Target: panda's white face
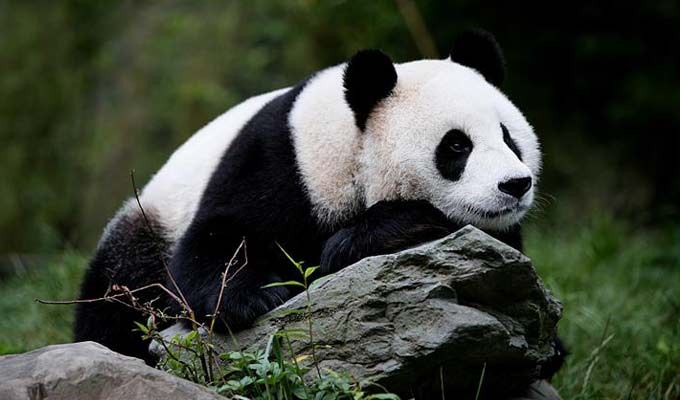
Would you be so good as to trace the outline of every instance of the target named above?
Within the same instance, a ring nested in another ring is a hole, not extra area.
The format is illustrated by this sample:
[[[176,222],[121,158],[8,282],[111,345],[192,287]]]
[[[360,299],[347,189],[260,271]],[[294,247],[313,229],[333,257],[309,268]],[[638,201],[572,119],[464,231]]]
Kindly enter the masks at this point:
[[[502,54],[494,38],[488,33],[479,31],[464,33],[456,39],[449,59],[417,61],[395,65],[388,56],[377,50],[359,51],[347,63],[315,74],[298,97],[289,118],[300,174],[318,220],[326,225],[336,228],[367,208],[383,200],[427,200],[454,221],[494,230],[509,228],[520,220],[532,204],[541,162],[538,140],[522,113],[494,86],[502,82],[504,74]]]
[[[399,78],[391,94],[376,106],[367,121],[360,158],[360,181],[367,206],[386,199],[426,199],[451,218],[461,223],[470,223],[482,228],[503,229],[517,223],[532,205],[541,162],[538,141],[531,127],[518,109],[498,90],[474,70],[448,60],[422,60],[395,66]]]

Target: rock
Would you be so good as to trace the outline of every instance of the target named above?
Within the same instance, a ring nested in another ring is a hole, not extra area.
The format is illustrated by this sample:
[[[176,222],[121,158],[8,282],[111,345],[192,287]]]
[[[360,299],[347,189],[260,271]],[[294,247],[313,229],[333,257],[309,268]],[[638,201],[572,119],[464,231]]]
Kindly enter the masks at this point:
[[[430,398],[434,392],[439,399],[442,384],[448,396],[474,395],[483,370],[483,393],[490,397],[524,391],[539,376],[540,365],[553,355],[553,342],[562,305],[547,292],[527,257],[475,228],[468,226],[445,238],[394,254],[367,258],[328,277],[311,289],[314,336],[321,368],[349,372],[359,380],[370,378],[404,398]],[[251,328],[217,340],[217,347],[224,351],[264,349],[271,335],[282,329],[306,329],[305,316],[298,314],[276,317],[282,310],[303,309],[307,299],[301,294],[291,299],[258,322]],[[294,340],[293,345],[296,354],[310,354],[310,345],[304,340]]]
[[[50,346],[24,354],[0,357],[0,400],[35,400],[48,399],[52,400],[141,399],[161,400],[186,399],[225,399],[203,387],[147,366],[142,360],[121,355],[93,342],[78,343]]]
[[[507,400],[561,400],[561,398],[557,391],[552,386],[548,381],[544,380],[538,380],[531,385],[526,392],[517,397],[513,397]]]

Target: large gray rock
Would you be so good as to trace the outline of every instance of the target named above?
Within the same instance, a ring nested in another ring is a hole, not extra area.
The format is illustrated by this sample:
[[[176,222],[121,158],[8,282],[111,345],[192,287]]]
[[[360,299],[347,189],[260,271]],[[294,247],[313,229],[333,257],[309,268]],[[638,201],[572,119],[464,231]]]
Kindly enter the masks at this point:
[[[493,392],[507,394],[519,388],[526,388],[539,374],[540,364],[554,354],[552,345],[562,306],[547,292],[526,256],[469,225],[444,239],[394,254],[367,258],[326,278],[311,290],[315,342],[322,346],[316,350],[321,367],[350,372],[359,379],[373,377],[378,383],[409,399],[413,394],[439,392],[441,374],[446,392],[451,397],[476,390],[484,364],[486,365],[483,381],[484,392],[493,396]],[[272,334],[281,329],[306,329],[306,323],[299,313],[272,319],[279,311],[305,308],[306,298],[298,294],[250,329],[217,341],[221,350],[263,349]],[[302,339],[293,342],[296,352],[310,354],[309,345]]]
[[[50,346],[24,354],[0,357],[0,400],[74,400],[81,399],[85,400],[144,399],[156,400],[203,399],[210,400],[223,398],[200,386],[147,366],[141,360],[121,355],[93,342],[80,343]]]

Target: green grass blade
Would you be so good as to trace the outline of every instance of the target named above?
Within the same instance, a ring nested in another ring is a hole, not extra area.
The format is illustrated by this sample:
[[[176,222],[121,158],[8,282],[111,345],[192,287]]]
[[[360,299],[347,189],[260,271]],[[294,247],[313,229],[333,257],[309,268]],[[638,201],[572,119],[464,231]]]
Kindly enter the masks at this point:
[[[265,285],[260,288],[267,288],[285,286],[298,286],[304,288],[306,287],[303,283],[295,281],[285,281],[283,282],[276,282]]]
[[[278,242],[276,244],[278,247],[284,254],[289,261],[297,268],[301,275],[305,275],[304,274],[301,263],[298,262],[293,259],[284,249]]]

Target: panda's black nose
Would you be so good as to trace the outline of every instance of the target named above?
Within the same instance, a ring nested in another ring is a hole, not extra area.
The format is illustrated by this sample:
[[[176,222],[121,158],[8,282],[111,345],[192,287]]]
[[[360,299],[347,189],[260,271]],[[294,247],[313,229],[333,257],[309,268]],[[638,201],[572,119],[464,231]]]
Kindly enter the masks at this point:
[[[498,187],[501,192],[508,194],[515,197],[519,199],[530,189],[532,185],[532,181],[531,177],[524,177],[520,178],[515,178],[499,183]]]

